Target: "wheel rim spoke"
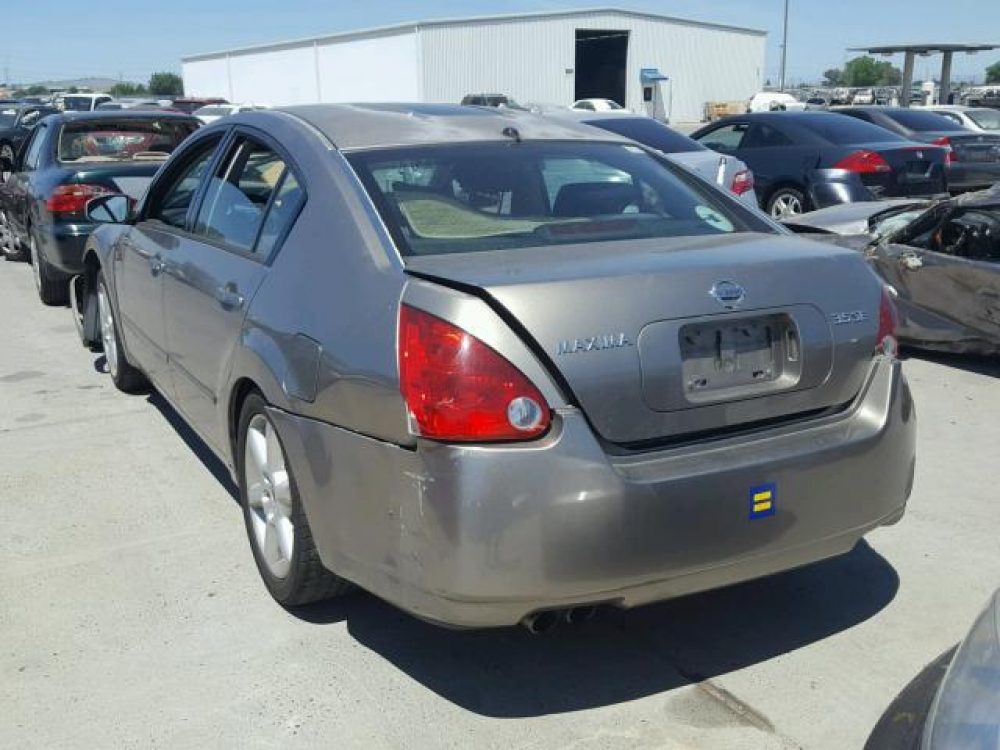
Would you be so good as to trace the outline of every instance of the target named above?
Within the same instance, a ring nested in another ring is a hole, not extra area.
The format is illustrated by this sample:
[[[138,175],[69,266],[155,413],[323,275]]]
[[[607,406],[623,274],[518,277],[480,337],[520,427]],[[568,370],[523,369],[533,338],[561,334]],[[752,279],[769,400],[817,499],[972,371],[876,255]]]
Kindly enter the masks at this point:
[[[285,458],[275,428],[265,414],[257,413],[251,419],[246,430],[243,474],[252,540],[264,567],[276,578],[288,576],[294,551],[295,535],[291,481],[285,466]]]

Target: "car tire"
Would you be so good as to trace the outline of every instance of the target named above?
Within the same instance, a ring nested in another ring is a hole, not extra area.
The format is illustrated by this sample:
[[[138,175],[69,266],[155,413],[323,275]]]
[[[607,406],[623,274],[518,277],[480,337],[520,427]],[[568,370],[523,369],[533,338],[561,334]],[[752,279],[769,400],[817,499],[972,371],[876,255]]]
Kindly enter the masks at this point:
[[[801,214],[808,210],[807,200],[805,194],[797,188],[788,186],[778,188],[769,197],[765,206],[766,211],[773,219],[779,219]]]
[[[143,373],[129,362],[121,342],[120,330],[105,280],[102,273],[98,278],[97,301],[102,347],[107,365],[108,372],[116,388],[123,392],[132,394],[147,391],[149,382]]]
[[[65,305],[68,301],[68,279],[54,271],[41,255],[38,244],[33,231],[29,231],[28,239],[30,260],[33,268],[33,275],[37,292],[40,299],[45,305],[52,306]]]
[[[13,170],[15,155],[12,145],[8,143],[3,143],[0,147],[0,183],[4,182]]]
[[[240,414],[235,455],[241,501],[248,538],[257,568],[271,596],[280,604],[287,607],[302,605],[342,595],[352,588],[350,583],[326,569],[321,562],[280,437],[266,409],[268,403],[255,391],[246,397]]]

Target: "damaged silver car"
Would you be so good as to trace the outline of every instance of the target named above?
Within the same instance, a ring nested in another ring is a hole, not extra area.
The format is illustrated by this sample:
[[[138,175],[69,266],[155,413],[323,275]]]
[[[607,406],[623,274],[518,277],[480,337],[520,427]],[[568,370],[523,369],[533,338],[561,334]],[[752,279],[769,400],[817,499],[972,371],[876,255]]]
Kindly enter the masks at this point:
[[[957,353],[1000,354],[1000,184],[988,190],[936,201],[901,200],[847,204],[805,214],[784,222],[791,230],[863,251],[879,274],[895,290],[900,318],[897,334],[900,342],[909,346]]]

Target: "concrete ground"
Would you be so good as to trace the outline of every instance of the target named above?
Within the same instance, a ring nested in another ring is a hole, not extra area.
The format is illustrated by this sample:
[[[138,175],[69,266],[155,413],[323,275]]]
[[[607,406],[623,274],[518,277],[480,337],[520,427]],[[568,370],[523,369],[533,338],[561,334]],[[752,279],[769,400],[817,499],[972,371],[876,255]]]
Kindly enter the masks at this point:
[[[43,308],[34,295],[28,265],[0,262],[0,453],[0,746],[12,748],[575,748],[860,748],[890,701],[929,663],[959,640],[1000,580],[996,459],[1000,436],[1000,365],[965,359],[911,359],[907,365],[920,416],[918,476],[909,511],[901,523],[875,532],[849,556],[762,581],[603,618],[547,636],[533,637],[520,629],[491,632],[451,632],[423,624],[364,593],[291,613],[273,604],[257,577],[231,485],[222,468],[160,398],[119,394],[98,370],[99,358],[78,346],[68,310]]]

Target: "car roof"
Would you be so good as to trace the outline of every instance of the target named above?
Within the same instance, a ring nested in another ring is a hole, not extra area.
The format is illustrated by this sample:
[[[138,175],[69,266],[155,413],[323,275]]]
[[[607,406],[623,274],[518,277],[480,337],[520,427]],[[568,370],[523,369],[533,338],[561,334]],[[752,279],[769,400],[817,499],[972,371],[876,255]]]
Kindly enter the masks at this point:
[[[630,142],[623,137],[574,123],[516,110],[446,104],[392,104],[337,104],[303,105],[239,115],[262,123],[262,118],[280,117],[283,113],[303,120],[321,132],[341,150],[397,146],[510,140],[502,131],[507,128],[515,128],[520,138],[528,140],[573,140]]]
[[[193,122],[200,122],[194,117],[185,113],[160,110],[143,110],[126,109],[122,110],[112,110],[81,112],[63,112],[49,117],[57,118],[65,122],[113,121],[118,122],[131,119],[142,120],[156,119],[188,121]]]

